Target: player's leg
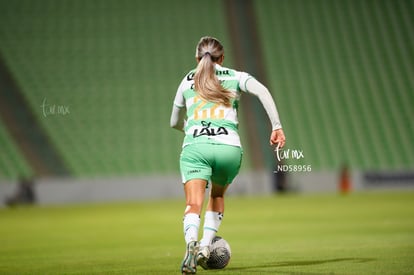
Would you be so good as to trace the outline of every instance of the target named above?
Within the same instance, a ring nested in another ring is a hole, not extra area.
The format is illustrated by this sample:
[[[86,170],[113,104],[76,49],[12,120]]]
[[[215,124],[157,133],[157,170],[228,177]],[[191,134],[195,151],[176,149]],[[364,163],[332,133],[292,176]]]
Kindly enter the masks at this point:
[[[211,176],[211,167],[208,160],[210,150],[202,145],[195,146],[191,145],[184,147],[180,157],[180,170],[182,175],[182,179],[184,183],[184,188],[186,200],[186,207],[184,211],[183,227],[184,231],[184,236],[186,244],[186,252],[181,267],[182,274],[192,274],[196,273],[196,257],[198,250],[198,236],[200,221],[200,216],[203,205],[207,183]]]
[[[225,186],[213,183],[212,184],[210,194],[204,218],[203,236],[200,242],[200,247],[199,251],[197,255],[197,263],[205,269],[208,269],[207,261],[208,261],[210,255],[209,246],[216,235],[217,231],[218,231],[222,221],[224,210],[224,195],[229,185],[225,185]]]
[[[210,244],[216,233],[220,227],[224,212],[224,195],[229,185],[225,185],[225,186],[213,183],[211,189],[209,197],[205,214],[203,232],[203,237],[200,243],[201,246],[206,246]]]
[[[197,241],[198,239],[198,233],[200,221],[200,215],[202,208],[206,189],[207,181],[202,179],[192,179],[185,183],[184,188],[186,199],[186,207],[184,213],[184,218],[183,222],[184,230],[184,235],[186,243],[186,251],[181,267],[181,272],[184,274],[192,274],[196,273],[196,268],[197,264],[196,255],[197,255],[199,246]]]
[[[242,159],[242,150],[240,147],[225,145],[217,145],[214,147],[215,155],[215,164],[212,169],[213,173],[211,177],[212,185],[205,215],[203,236],[200,242],[201,247],[210,245],[211,242],[215,236],[222,222],[224,211],[224,195],[227,189],[239,172]]]
[[[211,189],[207,206],[207,211],[222,213],[224,212],[224,195],[226,191],[230,184],[226,184],[225,186],[213,183],[212,185],[212,189]]]
[[[203,234],[200,244],[200,250],[197,256],[197,263],[207,270],[207,263],[209,256],[209,246],[216,235],[222,222],[225,207],[224,202],[224,195],[230,184],[237,175],[240,168],[242,157],[242,149],[238,147],[226,145],[216,146],[216,151],[215,164],[213,168],[213,173],[211,178],[212,182],[212,185],[204,219]]]
[[[189,145],[184,147],[180,156],[180,169],[184,186],[186,201],[186,207],[184,213],[184,229],[185,239],[187,244],[191,241],[196,241],[198,238],[198,229],[200,221],[200,214],[202,209],[206,187],[207,183],[211,176],[212,170],[211,166],[208,160],[210,150],[204,145]]]
[[[185,240],[187,244],[191,241],[198,241],[198,230],[200,222],[200,216],[204,200],[207,181],[203,179],[192,179],[185,183],[184,187],[186,202],[186,207],[184,213],[184,230]]]

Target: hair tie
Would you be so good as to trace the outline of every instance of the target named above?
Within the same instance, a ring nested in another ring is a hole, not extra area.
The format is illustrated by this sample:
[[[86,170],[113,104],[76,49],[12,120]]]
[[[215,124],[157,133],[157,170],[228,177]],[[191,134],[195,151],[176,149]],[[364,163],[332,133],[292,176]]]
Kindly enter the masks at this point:
[[[205,52],[203,56],[210,55],[211,57],[211,53],[207,51],[208,52]]]

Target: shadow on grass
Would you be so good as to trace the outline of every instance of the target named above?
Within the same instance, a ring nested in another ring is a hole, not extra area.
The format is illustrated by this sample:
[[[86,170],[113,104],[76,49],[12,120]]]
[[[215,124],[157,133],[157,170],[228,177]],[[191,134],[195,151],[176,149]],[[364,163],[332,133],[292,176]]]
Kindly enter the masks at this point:
[[[273,262],[265,264],[260,265],[256,265],[241,267],[230,267],[226,269],[228,270],[243,270],[260,268],[283,267],[303,266],[318,265],[329,263],[342,262],[364,263],[367,262],[375,261],[375,259],[373,258],[338,258],[334,259],[320,260],[296,261],[289,261]]]

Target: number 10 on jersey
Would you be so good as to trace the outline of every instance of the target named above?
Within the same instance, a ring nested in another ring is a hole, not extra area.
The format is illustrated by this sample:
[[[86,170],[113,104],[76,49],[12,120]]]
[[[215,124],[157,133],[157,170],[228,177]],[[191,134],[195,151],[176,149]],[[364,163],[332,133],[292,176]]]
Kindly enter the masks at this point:
[[[216,103],[209,108],[203,109],[203,106],[204,108],[206,104],[212,104],[203,100],[198,96],[194,96],[194,104],[198,105],[195,107],[194,112],[194,119],[197,120],[202,119],[200,120],[211,119],[223,119],[224,117],[224,109],[222,109],[218,108],[222,105]]]

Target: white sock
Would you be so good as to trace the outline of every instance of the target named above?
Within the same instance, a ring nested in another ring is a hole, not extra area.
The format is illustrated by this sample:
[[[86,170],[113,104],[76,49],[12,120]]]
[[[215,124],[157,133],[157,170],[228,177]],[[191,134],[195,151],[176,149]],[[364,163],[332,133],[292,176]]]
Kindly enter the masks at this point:
[[[198,239],[198,232],[200,223],[200,219],[199,215],[193,213],[189,213],[184,216],[183,224],[184,230],[184,236],[186,243],[187,244],[192,241],[197,241]]]
[[[201,247],[210,245],[218,230],[221,224],[223,216],[223,214],[219,212],[207,211],[206,211],[205,215],[203,231],[203,236],[200,242]]]

